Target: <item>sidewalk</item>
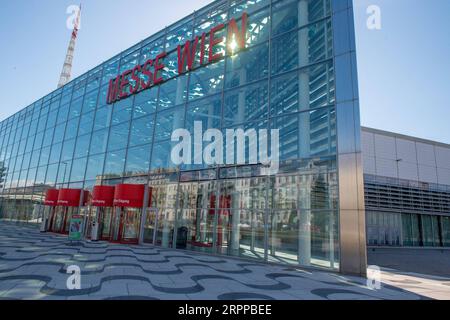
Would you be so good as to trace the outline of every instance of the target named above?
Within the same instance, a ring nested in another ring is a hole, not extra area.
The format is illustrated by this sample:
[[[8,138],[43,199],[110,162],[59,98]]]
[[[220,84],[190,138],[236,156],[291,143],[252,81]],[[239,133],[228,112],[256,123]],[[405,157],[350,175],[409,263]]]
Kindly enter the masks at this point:
[[[85,242],[78,246],[71,246],[65,237],[52,234],[42,234],[35,228],[14,225],[0,222],[0,299],[168,299],[172,300],[211,299],[229,300],[238,299],[286,299],[290,300],[305,299],[424,299],[427,291],[416,290],[410,286],[410,276],[400,276],[386,270],[386,282],[380,290],[372,290],[366,287],[366,279],[339,275],[331,272],[304,270],[295,268],[262,264],[255,262],[223,257],[204,255],[192,252],[155,247],[118,245],[104,242],[93,243]],[[70,275],[66,273],[67,267],[76,264],[81,270],[81,290],[68,290],[66,283]],[[442,289],[442,295],[436,295],[436,298],[445,298],[446,294]],[[450,289],[448,283],[443,285]]]

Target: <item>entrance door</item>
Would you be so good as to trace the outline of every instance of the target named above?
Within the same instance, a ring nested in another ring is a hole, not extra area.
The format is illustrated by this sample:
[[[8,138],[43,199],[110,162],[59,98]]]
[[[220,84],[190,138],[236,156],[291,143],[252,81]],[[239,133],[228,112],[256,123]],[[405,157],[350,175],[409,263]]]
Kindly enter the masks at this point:
[[[48,228],[47,230],[51,232],[52,232],[54,227],[54,223],[56,212],[56,208],[54,207],[49,207],[48,220],[47,224]]]
[[[87,212],[87,216],[85,219],[85,226],[84,230],[85,238],[87,239],[91,239],[92,231],[92,225],[94,221],[97,222],[99,222],[98,208],[94,207],[90,207]]]
[[[156,246],[157,244],[165,248],[169,248],[172,247],[173,234],[174,230],[175,210],[173,209],[163,209],[158,211],[156,223],[156,229],[155,227],[156,236],[154,237]]]
[[[122,212],[123,220],[122,218],[123,223],[121,235],[121,242],[132,243],[138,243],[140,227],[141,217],[141,213],[142,209],[138,208],[123,208]]]
[[[78,213],[77,208],[60,206],[55,209],[51,219],[50,222],[50,226],[49,230],[52,232],[64,234],[68,234],[69,232],[69,228],[70,222],[72,215]]]
[[[50,231],[57,233],[64,233],[67,220],[67,215],[68,209],[69,208],[60,206],[55,209],[51,223],[51,226]]]
[[[143,238],[145,243],[154,244],[155,244],[156,240],[156,227],[158,224],[158,212],[156,208],[148,208],[147,211],[145,219],[144,233],[144,237]]]
[[[114,242],[125,243],[138,243],[141,215],[141,208],[115,208],[112,215],[110,231],[110,241]]]
[[[111,232],[111,227],[113,208],[109,207],[101,207],[97,209],[99,213],[100,231],[100,239],[103,240],[110,240]]]

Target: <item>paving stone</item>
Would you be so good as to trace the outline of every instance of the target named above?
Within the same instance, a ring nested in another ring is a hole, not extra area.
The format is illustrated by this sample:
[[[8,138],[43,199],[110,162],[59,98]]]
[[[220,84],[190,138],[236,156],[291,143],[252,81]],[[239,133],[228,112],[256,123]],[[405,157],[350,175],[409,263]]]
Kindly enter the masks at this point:
[[[67,238],[45,233],[39,233],[38,229],[0,222],[0,252],[6,253],[0,257],[0,298],[60,300],[149,299],[178,300],[203,299],[207,300],[224,299],[362,299],[421,299],[420,295],[433,296],[439,299],[450,298],[450,280],[446,278],[440,279],[427,279],[418,275],[403,275],[389,269],[383,276],[384,283],[381,290],[367,290],[365,278],[343,276],[330,272],[312,270],[291,266],[265,265],[252,261],[223,257],[210,256],[199,253],[147,246],[130,246],[113,244],[105,242],[83,242],[78,246],[69,246]],[[67,289],[67,280],[70,275],[64,272],[70,264],[81,267],[81,291]],[[410,292],[394,290],[389,286],[406,289]],[[56,289],[53,294],[41,289],[45,287],[49,289]]]

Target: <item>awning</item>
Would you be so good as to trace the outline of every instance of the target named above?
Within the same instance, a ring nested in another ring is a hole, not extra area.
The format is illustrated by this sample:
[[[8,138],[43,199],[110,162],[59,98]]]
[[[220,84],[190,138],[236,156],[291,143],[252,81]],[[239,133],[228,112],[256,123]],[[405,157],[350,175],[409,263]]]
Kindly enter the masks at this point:
[[[58,206],[77,207],[81,204],[80,203],[81,192],[84,192],[83,203],[84,206],[87,203],[89,195],[89,191],[84,191],[81,189],[60,189],[57,204]]]
[[[48,189],[46,192],[44,203],[44,205],[51,206],[56,206],[58,201],[59,191],[61,190],[55,189]]]
[[[112,207],[114,203],[115,186],[94,186],[91,204],[92,206],[101,207]]]
[[[141,184],[120,184],[115,186],[114,200],[113,202],[114,206],[121,207],[143,208],[143,206],[145,189],[145,185]]]

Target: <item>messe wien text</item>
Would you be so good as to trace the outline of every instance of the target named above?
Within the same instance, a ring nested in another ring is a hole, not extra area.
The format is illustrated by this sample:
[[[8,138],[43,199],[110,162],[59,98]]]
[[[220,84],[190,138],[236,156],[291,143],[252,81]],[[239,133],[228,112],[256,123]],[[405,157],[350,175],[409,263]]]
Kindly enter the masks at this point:
[[[245,48],[247,27],[247,13],[244,12],[240,20],[241,24],[240,30],[238,24],[234,18],[230,20],[227,24],[220,24],[210,29],[208,33],[205,32],[191,40],[186,41],[184,45],[178,45],[177,49],[178,57],[178,74],[182,74],[192,70],[200,66],[218,61],[225,56],[224,50],[217,50],[218,46],[225,42],[229,47],[229,51],[233,54],[239,50]],[[107,97],[107,103],[111,104],[117,101],[157,85],[165,81],[162,72],[165,67],[164,60],[167,56],[167,52],[162,52],[153,59],[149,59],[141,65],[137,65],[133,68],[125,71],[115,78],[110,80]],[[219,36],[227,29],[226,36]]]

